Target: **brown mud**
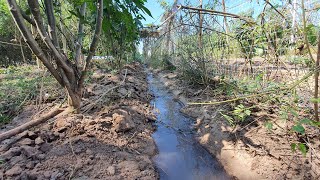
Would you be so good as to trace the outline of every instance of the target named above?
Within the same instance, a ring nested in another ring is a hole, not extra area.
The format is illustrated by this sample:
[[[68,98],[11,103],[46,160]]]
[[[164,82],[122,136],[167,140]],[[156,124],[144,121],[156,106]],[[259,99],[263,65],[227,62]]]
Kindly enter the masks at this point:
[[[0,156],[1,160],[0,171],[0,179],[75,179],[79,180],[84,179],[157,179],[158,175],[155,169],[151,158],[156,152],[156,147],[151,135],[155,129],[153,122],[155,118],[152,112],[152,108],[149,103],[153,96],[149,94],[146,78],[146,74],[140,64],[132,64],[124,67],[119,73],[114,74],[100,70],[95,71],[85,93],[82,110],[82,114],[73,114],[58,116],[39,126],[24,132],[16,136],[1,142]],[[2,127],[0,132],[3,132],[48,112],[53,103],[48,103],[46,108],[43,112],[39,113],[36,107],[31,105],[25,108],[23,112],[18,116],[9,124]]]

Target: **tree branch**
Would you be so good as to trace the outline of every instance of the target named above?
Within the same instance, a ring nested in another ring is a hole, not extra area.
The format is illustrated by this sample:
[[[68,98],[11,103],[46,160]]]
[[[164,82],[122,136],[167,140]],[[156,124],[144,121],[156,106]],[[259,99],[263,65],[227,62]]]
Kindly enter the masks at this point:
[[[78,86],[81,90],[82,89],[83,83],[85,78],[92,58],[96,50],[96,48],[98,44],[100,33],[101,33],[103,16],[103,0],[98,0],[97,5],[98,12],[96,22],[95,32],[91,43],[89,53],[86,59],[85,65],[82,72],[81,77],[79,81]]]
[[[25,12],[20,9],[20,11],[22,15],[23,18],[27,21],[34,26],[36,26],[36,24],[34,20],[28,16]]]
[[[37,0],[28,0],[28,3],[35,20],[37,28],[39,32],[42,39],[50,50],[52,50],[53,54],[56,58],[54,59],[57,61],[57,65],[60,66],[61,64],[61,68],[67,73],[70,74],[70,77],[72,77],[71,74],[72,74],[73,70],[67,63],[67,58],[62,56],[60,52],[58,52],[57,48],[54,46],[47,33],[45,30],[44,26],[40,13],[40,9],[39,4]]]
[[[78,65],[78,64],[80,57],[82,44],[83,30],[83,22],[80,17],[79,21],[78,30],[78,36],[76,44],[76,51],[75,60],[77,67]],[[80,14],[83,18],[85,16],[86,8],[86,2],[85,2],[81,5],[80,10]]]
[[[192,7],[180,5],[177,6],[178,8],[187,9],[198,11],[208,12],[213,14],[214,15],[222,16],[227,17],[237,18],[245,21],[249,23],[255,24],[255,23],[252,19],[241,16],[235,14],[224,12],[208,9],[205,9]]]
[[[11,137],[24,131],[31,128],[36,126],[54,117],[64,111],[64,110],[59,108],[55,108],[47,114],[42,117],[39,118],[28,122],[19,126],[15,128],[5,132],[1,134],[0,135],[0,142]]]
[[[14,20],[25,41],[34,54],[39,58],[48,69],[58,82],[62,85],[63,85],[62,79],[57,71],[47,58],[44,53],[41,49],[38,44],[33,37],[29,29],[27,28],[23,18],[21,14],[21,12],[15,0],[7,0],[9,8],[9,9]]]
[[[56,28],[56,23],[54,14],[53,5],[53,1],[51,0],[44,0],[45,8],[46,8],[46,12],[48,20],[48,28],[49,33],[54,45],[59,48],[58,37],[57,39]]]

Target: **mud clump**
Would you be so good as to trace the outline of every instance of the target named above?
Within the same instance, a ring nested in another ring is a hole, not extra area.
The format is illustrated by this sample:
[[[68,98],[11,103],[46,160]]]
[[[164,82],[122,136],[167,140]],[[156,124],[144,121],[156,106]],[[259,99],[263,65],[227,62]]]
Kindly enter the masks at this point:
[[[134,128],[135,126],[134,122],[133,122],[132,118],[126,111],[122,111],[122,114],[115,113],[112,115],[113,123],[113,127],[116,132],[125,132],[130,130]]]
[[[86,89],[81,110],[82,114],[71,114],[58,117],[47,122],[29,131],[23,133],[3,142],[0,149],[0,157],[3,162],[0,166],[0,179],[96,179],[157,179],[158,176],[150,158],[156,153],[156,148],[151,135],[155,128],[151,123],[155,118],[152,112],[152,108],[149,104],[152,97],[148,92],[148,88],[146,80],[146,74],[140,64],[133,64],[125,66],[117,75],[97,69]],[[20,121],[25,123],[37,110],[27,116],[17,117],[20,118],[28,118]],[[9,124],[7,129],[3,127],[2,131],[13,128]]]

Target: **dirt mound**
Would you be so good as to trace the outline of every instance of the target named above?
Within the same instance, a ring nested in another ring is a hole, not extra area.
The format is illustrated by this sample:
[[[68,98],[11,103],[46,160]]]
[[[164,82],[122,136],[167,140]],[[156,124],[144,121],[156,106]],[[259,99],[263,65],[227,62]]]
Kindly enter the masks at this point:
[[[0,177],[6,179],[113,179],[155,179],[158,177],[150,157],[156,153],[156,148],[151,135],[154,130],[152,123],[155,119],[149,102],[152,96],[148,92],[146,76],[140,64],[132,64],[123,68],[118,74],[114,74],[98,71],[92,75],[91,81],[87,88],[82,109],[84,113],[75,115],[61,116],[41,126],[29,131],[22,133],[15,137],[4,141],[1,148],[1,156],[2,162],[0,170]]]

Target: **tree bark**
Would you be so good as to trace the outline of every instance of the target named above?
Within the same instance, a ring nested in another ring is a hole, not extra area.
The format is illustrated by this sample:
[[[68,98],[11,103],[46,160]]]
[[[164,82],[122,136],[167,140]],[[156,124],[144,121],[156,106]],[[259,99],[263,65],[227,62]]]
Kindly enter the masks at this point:
[[[62,79],[58,72],[47,58],[44,53],[35,40],[32,36],[31,32],[30,31],[27,27],[25,23],[24,24],[24,19],[21,14],[20,10],[17,5],[15,0],[7,0],[9,7],[9,9],[13,18],[25,41],[33,52],[43,63],[48,69],[50,72],[55,78],[59,83],[59,84],[63,85]]]
[[[224,19],[225,33],[228,34],[229,33],[229,29],[227,21],[227,18],[224,14]],[[226,13],[226,9],[225,2],[226,1],[222,0],[222,4],[223,12]],[[227,35],[226,39],[226,43],[228,43],[229,42],[228,37]]]
[[[292,5],[293,6],[292,9],[292,28],[291,43],[294,44],[295,44],[296,40],[296,23],[297,7],[297,0],[293,0]]]
[[[84,67],[82,71],[78,86],[81,92],[83,88],[83,84],[85,77],[86,79],[88,68],[89,70],[89,65],[94,54],[96,50],[98,43],[99,37],[101,33],[103,16],[103,0],[98,0],[97,7],[98,10],[96,23],[95,32],[92,41],[90,45],[89,53],[86,59]]]
[[[202,49],[202,28],[203,20],[203,16],[200,12],[199,10],[199,30],[198,45],[199,49]],[[202,0],[199,0],[199,6],[201,10],[202,8]]]
[[[79,19],[78,32],[78,36],[76,46],[76,50],[75,59],[76,65],[77,63],[77,66],[80,61],[81,53],[83,32],[83,23],[81,19]],[[80,14],[83,18],[85,16],[86,8],[86,2],[85,2],[81,5],[80,10]]]
[[[65,110],[58,108],[56,108],[50,112],[42,117],[28,122],[11,130],[5,132],[1,134],[0,135],[0,142],[11,137],[24,131],[31,128],[36,126],[54,117],[64,111]]]
[[[57,39],[56,28],[56,23],[54,14],[53,5],[53,1],[51,0],[44,0],[45,8],[46,6],[46,11],[48,22],[48,31],[50,35],[50,37],[54,45],[54,46],[59,48],[58,37]]]
[[[30,48],[33,52],[43,63],[47,67],[50,72],[60,84],[61,86],[65,87],[68,93],[69,105],[73,106],[77,111],[80,109],[83,85],[90,62],[96,50],[102,26],[103,10],[103,0],[97,0],[97,14],[96,27],[94,35],[91,43],[90,48],[89,54],[87,58],[81,76],[77,68],[77,64],[73,64],[67,57],[59,48],[58,38],[56,32],[56,23],[54,15],[54,11],[52,1],[48,0],[45,0],[46,14],[48,21],[49,27],[47,32],[40,12],[40,8],[38,0],[28,0],[28,4],[31,10],[32,16],[33,14],[33,19],[27,16],[23,17],[21,12],[15,0],[7,0],[10,11],[12,16],[24,39]],[[38,44],[25,23],[24,17],[29,23],[37,25],[36,26],[39,34],[53,56],[53,61],[47,57]]]
[[[315,116],[315,120],[318,121],[319,121],[319,104],[317,100],[318,100],[319,96],[319,70],[320,66],[319,68],[320,62],[320,30],[318,33],[318,48],[316,64],[315,81],[315,85],[314,89],[315,87],[314,97],[316,101],[314,104]]]

